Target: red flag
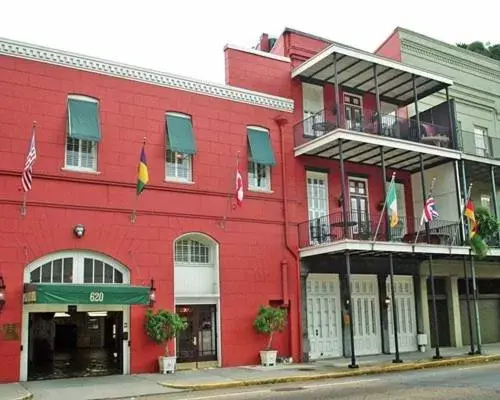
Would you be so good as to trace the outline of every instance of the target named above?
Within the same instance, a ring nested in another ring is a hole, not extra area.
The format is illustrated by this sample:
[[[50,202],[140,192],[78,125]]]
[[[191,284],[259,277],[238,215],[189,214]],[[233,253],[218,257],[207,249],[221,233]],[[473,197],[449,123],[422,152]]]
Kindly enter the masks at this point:
[[[241,206],[243,201],[243,182],[242,177],[239,170],[239,165],[237,166],[236,177],[236,201],[238,206]]]

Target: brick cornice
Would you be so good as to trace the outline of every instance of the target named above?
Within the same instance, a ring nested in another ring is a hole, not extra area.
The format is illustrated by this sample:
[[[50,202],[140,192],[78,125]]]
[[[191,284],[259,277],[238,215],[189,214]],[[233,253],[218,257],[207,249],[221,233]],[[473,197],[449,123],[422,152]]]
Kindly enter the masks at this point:
[[[20,58],[105,75],[111,76],[194,93],[267,108],[292,113],[294,105],[293,100],[235,87],[202,81],[139,67],[127,65],[83,55],[0,38],[0,55]]]

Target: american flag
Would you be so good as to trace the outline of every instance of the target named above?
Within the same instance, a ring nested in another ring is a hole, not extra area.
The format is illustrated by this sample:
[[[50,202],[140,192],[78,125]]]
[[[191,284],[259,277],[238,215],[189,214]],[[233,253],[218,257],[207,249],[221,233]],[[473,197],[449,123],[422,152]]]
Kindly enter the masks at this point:
[[[433,219],[439,217],[439,214],[436,208],[436,204],[434,198],[431,196],[429,196],[426,201],[424,207],[421,220],[421,224],[432,221]]]
[[[22,187],[25,193],[31,190],[32,184],[32,168],[34,163],[36,159],[35,134],[35,129],[33,126],[31,141],[24,168],[22,176]]]

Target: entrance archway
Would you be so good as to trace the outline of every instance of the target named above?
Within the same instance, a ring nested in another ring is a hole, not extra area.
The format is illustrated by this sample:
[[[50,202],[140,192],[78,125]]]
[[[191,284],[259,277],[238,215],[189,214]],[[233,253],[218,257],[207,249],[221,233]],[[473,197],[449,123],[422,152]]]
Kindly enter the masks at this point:
[[[179,369],[187,369],[203,367],[221,366],[220,313],[219,256],[219,247],[217,242],[207,235],[197,232],[191,232],[180,236],[174,242],[174,291],[176,311],[186,319],[188,324],[187,329],[180,333],[176,341],[176,351]]]
[[[130,370],[130,304],[149,304],[149,287],[130,286],[130,270],[115,260],[102,254],[88,251],[63,251],[47,255],[33,262],[26,267],[24,273],[22,336],[20,381],[40,379],[117,374],[128,374]]]

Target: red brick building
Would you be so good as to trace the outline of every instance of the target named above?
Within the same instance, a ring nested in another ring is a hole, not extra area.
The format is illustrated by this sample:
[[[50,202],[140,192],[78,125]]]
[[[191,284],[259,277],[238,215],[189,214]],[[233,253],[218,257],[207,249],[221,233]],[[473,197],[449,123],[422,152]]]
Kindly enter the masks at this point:
[[[292,357],[294,361],[346,356],[355,364],[355,355],[417,350],[417,335],[429,332],[417,309],[428,311],[426,286],[419,276],[419,266],[432,253],[437,258],[466,254],[469,250],[451,240],[459,228],[458,207],[456,220],[433,223],[429,229],[441,241],[415,239],[426,191],[436,168],[455,170],[460,154],[455,148],[453,128],[434,124],[418,111],[418,100],[453,84],[450,80],[372,54],[287,28],[277,40],[263,35],[257,50],[226,46],[226,85],[217,85],[21,43],[0,42],[1,238],[0,272],[6,281],[6,303],[0,314],[0,324],[15,332],[0,340],[0,352],[15,368],[0,367],[1,381],[36,379],[47,370],[36,368],[38,347],[83,348],[88,359],[108,345],[116,353],[113,373],[153,372],[162,349],[148,341],[143,328],[145,304],[75,304],[77,294],[62,296],[65,301],[39,304],[30,291],[43,298],[43,289],[55,283],[72,288],[99,284],[126,289],[143,299],[153,278],[157,307],[175,309],[189,318],[190,328],[176,340],[178,364],[197,362],[226,366],[257,363],[264,340],[253,332],[252,323],[260,304],[274,304],[289,307],[289,323],[275,343],[280,355]],[[38,154],[25,217],[20,216],[22,192],[17,191],[34,119]],[[135,203],[135,176],[144,137],[150,183]],[[387,189],[396,188],[398,224],[390,229],[382,212]],[[244,204],[239,208],[235,202],[235,178],[237,162],[244,177]],[[449,175],[453,193],[460,192],[460,184]],[[76,226],[85,227],[83,236],[74,235]],[[137,206],[136,222],[131,221],[132,209]],[[409,104],[418,112],[408,118]],[[76,337],[72,343],[57,338]]]
[[[293,101],[284,98],[223,85],[218,85],[21,43],[6,41],[0,43],[0,192],[1,226],[0,274],[5,279],[5,305],[0,313],[3,334],[0,343],[0,382],[83,373],[43,367],[49,362],[62,364],[65,359],[45,360],[43,349],[85,348],[95,358],[102,347],[114,347],[116,373],[154,372],[162,348],[147,340],[142,323],[146,305],[78,304],[76,315],[68,319],[71,293],[59,303],[31,304],[22,284],[53,284],[125,284],[147,287],[154,278],[156,307],[175,309],[190,319],[190,327],[177,342],[179,362],[209,362],[224,366],[258,363],[258,352],[266,341],[253,332],[252,323],[260,304],[284,304],[290,307],[288,330],[276,338],[275,344],[281,355],[299,358],[297,259],[296,227],[283,223],[287,212],[294,213],[295,186],[288,183],[289,203],[283,190],[282,165],[293,163],[291,125],[282,125],[292,117]],[[37,157],[33,170],[33,189],[28,193],[26,216],[20,214],[22,197],[20,174],[25,162],[33,121],[37,121],[36,132]],[[135,187],[139,157],[144,137],[150,182],[135,204]],[[238,160],[245,185],[243,206],[235,207],[235,169]],[[75,226],[83,225],[84,236],[75,235]],[[130,222],[134,204],[138,209],[135,223]],[[195,352],[191,340],[200,340]],[[76,336],[70,344],[67,336]]]

